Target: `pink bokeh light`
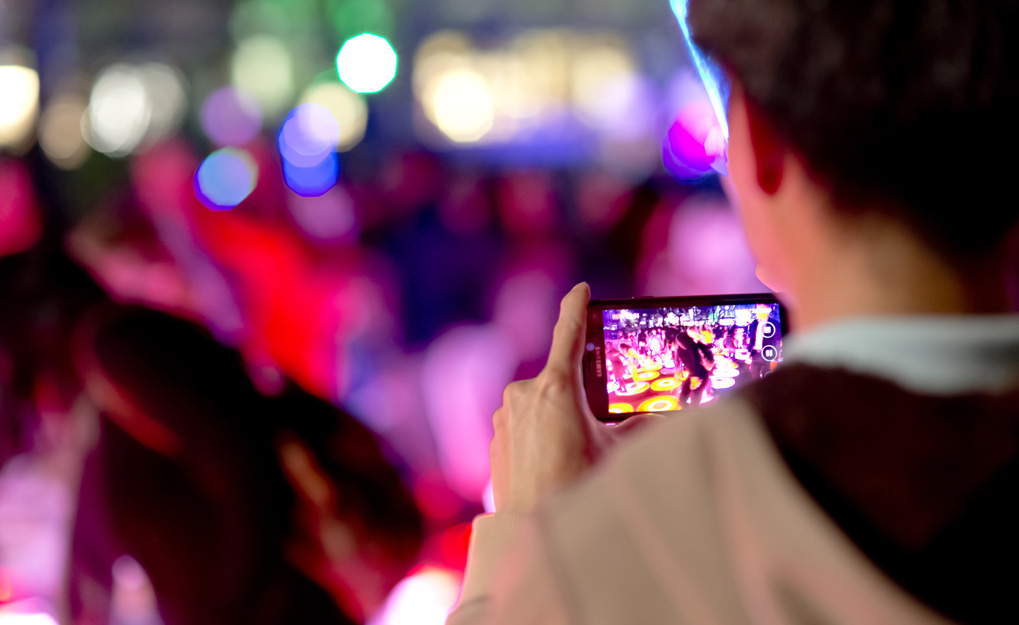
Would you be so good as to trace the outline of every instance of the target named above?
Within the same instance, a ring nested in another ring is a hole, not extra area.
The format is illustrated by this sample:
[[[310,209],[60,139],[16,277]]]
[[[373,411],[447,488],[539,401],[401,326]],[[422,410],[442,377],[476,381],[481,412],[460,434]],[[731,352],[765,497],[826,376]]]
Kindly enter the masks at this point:
[[[720,157],[722,148],[717,139],[720,129],[710,104],[701,100],[693,100],[680,109],[670,126],[663,145],[663,161],[666,168],[675,178],[682,180],[693,180],[714,172],[713,167]]]
[[[765,292],[769,290],[755,277],[756,262],[750,250],[737,215],[721,196],[709,195],[696,195],[679,203],[663,202],[645,229],[644,243],[638,269],[638,278],[643,294],[711,294]]]

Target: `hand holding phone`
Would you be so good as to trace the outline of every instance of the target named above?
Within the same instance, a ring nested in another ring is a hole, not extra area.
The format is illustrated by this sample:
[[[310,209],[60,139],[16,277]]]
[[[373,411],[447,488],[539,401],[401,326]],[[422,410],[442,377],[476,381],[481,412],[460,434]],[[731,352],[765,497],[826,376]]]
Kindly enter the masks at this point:
[[[546,366],[536,378],[514,382],[505,389],[502,405],[493,416],[494,436],[490,451],[493,490],[497,509],[503,511],[529,512],[544,496],[575,481],[620,438],[657,417],[633,418],[615,427],[606,427],[588,410],[583,383],[582,366],[586,341],[585,325],[589,292],[586,284],[576,286],[563,300]]]
[[[779,301],[771,294],[738,295],[632,299],[628,300],[591,301],[588,306],[587,331],[583,372],[588,403],[596,418],[604,422],[617,422],[637,413],[677,411],[712,401],[752,380],[765,376],[782,360],[782,336],[788,332],[787,316]]]

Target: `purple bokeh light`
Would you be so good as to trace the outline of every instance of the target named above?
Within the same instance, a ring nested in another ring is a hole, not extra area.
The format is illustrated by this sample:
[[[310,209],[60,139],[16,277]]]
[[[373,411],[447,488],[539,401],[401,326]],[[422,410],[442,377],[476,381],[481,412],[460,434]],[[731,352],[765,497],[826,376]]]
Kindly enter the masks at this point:
[[[200,117],[202,128],[208,138],[218,146],[236,146],[246,144],[254,138],[261,128],[263,120],[262,112],[257,102],[251,95],[232,87],[224,87],[211,93],[202,106]]]
[[[713,165],[718,158],[718,147],[712,139],[719,131],[717,122],[711,109],[707,102],[691,102],[679,111],[669,129],[663,144],[663,162],[670,174],[681,180],[693,180],[714,172]]]

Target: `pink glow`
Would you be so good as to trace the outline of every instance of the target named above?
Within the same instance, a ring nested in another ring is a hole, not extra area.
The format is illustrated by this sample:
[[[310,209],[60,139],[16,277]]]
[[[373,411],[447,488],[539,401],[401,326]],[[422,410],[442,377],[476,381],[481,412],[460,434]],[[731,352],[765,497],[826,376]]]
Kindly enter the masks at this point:
[[[469,236],[478,234],[488,227],[492,219],[492,211],[480,176],[467,175],[453,178],[438,206],[438,215],[443,224],[449,231],[462,236]]]
[[[348,192],[338,184],[319,196],[306,197],[293,193],[287,194],[287,205],[294,220],[304,233],[314,241],[327,243],[356,242],[359,228],[353,200]]]
[[[41,234],[42,226],[28,168],[20,161],[0,161],[0,257],[16,253],[27,249],[33,245]]]
[[[555,227],[558,220],[558,207],[551,177],[548,172],[537,170],[511,172],[506,178],[499,182],[497,191],[499,215],[506,230],[513,234],[535,236],[549,234]]]
[[[461,571],[465,568],[472,527],[472,523],[461,523],[449,528],[442,533],[439,540],[439,553],[445,566]]]
[[[576,201],[579,216],[584,225],[594,233],[603,233],[616,225],[626,212],[626,208],[632,197],[631,184],[623,178],[608,171],[597,171],[586,174],[579,184]]]
[[[458,596],[461,576],[452,570],[434,567],[423,567],[399,583],[390,595],[381,614],[372,620],[370,625],[444,625],[449,611],[453,608]]]
[[[769,290],[756,278],[756,263],[750,250],[737,215],[722,197],[713,195],[697,195],[674,207],[663,202],[645,229],[638,270],[638,279],[642,293],[707,294],[761,292]]]
[[[747,243],[738,217],[723,199],[711,197],[695,198],[688,201],[674,214],[669,231],[668,263],[671,274],[681,276],[693,293],[709,293],[751,292],[765,290],[755,276],[756,263]]]
[[[705,100],[693,100],[680,109],[668,131],[663,147],[663,159],[666,169],[673,175],[682,180],[696,179],[713,172],[712,166],[721,147],[712,139],[719,133],[716,119],[710,104]]]
[[[545,272],[535,269],[514,274],[507,278],[500,289],[496,298],[493,322],[517,348],[519,359],[525,362],[543,356],[547,351],[558,308],[559,294],[554,280]]]
[[[482,495],[482,501],[484,509],[487,513],[494,513],[496,510],[494,498],[494,490],[491,481],[489,481]]]
[[[459,495],[451,491],[446,484],[442,474],[438,472],[427,472],[416,479],[413,488],[414,498],[423,514],[428,518],[447,522],[455,517],[461,511],[462,501]]]
[[[464,326],[450,330],[432,343],[425,356],[423,379],[426,412],[437,442],[441,467],[449,485],[465,499],[478,502],[489,479],[489,444],[492,436],[491,416],[501,403],[502,390],[511,381],[518,364],[514,347],[496,328],[484,326]]]
[[[156,145],[131,161],[131,171],[133,187],[143,206],[152,216],[165,214],[180,215],[186,206],[197,203],[193,189],[193,177],[200,163],[198,159],[187,144],[181,140],[171,140]]]
[[[74,493],[67,479],[51,469],[43,456],[21,455],[9,460],[0,471],[0,561],[6,581],[4,585],[13,599],[32,597],[57,597],[63,581],[70,538],[69,528],[73,517]]]
[[[0,566],[0,603],[4,603],[9,601],[14,597],[14,592],[11,580],[7,572]]]

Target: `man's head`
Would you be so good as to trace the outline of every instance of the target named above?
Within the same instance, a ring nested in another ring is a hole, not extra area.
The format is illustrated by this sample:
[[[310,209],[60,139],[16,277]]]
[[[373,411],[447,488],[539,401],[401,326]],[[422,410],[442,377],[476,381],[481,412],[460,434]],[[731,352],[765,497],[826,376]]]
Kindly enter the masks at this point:
[[[838,210],[855,217],[861,210],[876,211],[899,220],[943,252],[964,256],[998,245],[1019,215],[1009,180],[1019,166],[1016,148],[1019,132],[1019,1],[1009,0],[962,2],[957,0],[836,2],[828,0],[689,0],[688,22],[695,42],[728,71],[749,108],[768,123],[770,132],[799,156],[811,176],[825,186]]]

